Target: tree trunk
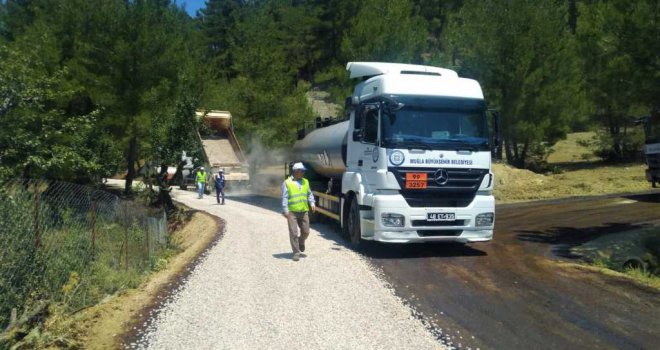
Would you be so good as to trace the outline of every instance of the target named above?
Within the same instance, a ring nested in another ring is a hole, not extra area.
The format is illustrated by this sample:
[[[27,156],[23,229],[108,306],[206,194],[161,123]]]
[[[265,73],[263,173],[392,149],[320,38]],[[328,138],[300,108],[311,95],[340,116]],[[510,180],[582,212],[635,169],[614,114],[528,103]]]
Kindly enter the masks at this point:
[[[132,136],[129,142],[129,146],[127,154],[127,174],[125,184],[125,194],[130,194],[132,187],[132,182],[135,176],[135,169],[134,165],[136,161],[137,155],[137,136]]]
[[[169,185],[167,178],[167,164],[161,164],[160,172],[157,177],[157,180],[159,188],[159,198],[160,204],[164,206],[168,216],[175,208],[170,193],[171,188]]]
[[[610,129],[610,135],[612,138],[612,145],[613,157],[615,161],[620,161],[622,158],[622,152],[620,136],[620,127],[616,126],[612,126],[608,129]]]
[[[568,0],[568,23],[570,30],[572,34],[576,34],[577,25],[578,13],[576,2],[576,0]]]
[[[519,147],[517,139],[514,138],[512,143],[513,151],[512,165],[513,165],[518,168],[521,168],[520,161],[520,154]]]
[[[506,139],[505,142],[505,148],[507,159],[507,163],[511,165],[512,165],[513,160],[514,158],[511,146],[512,143],[510,139]]]
[[[518,160],[520,163],[520,168],[525,168],[526,164],[526,160],[529,149],[530,141],[528,140],[526,140],[524,144],[521,152],[520,159]]]
[[[182,186],[183,182],[183,173],[182,173],[184,165],[187,164],[183,161],[179,161],[177,165],[177,168],[172,180],[172,183],[176,185]]]

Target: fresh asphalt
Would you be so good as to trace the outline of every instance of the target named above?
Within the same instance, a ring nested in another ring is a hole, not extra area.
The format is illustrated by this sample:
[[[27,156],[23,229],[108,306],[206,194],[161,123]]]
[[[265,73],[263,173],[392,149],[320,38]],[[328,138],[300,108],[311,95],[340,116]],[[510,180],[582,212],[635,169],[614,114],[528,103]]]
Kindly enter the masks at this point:
[[[461,348],[510,349],[655,349],[660,342],[660,291],[632,284],[629,280],[580,269],[563,267],[559,262],[575,261],[568,248],[604,234],[640,228],[660,219],[660,193],[647,193],[638,195],[610,196],[498,206],[494,241],[486,243],[466,245],[415,245],[397,246],[382,244],[369,244],[363,251],[384,273],[399,295],[437,323]]]

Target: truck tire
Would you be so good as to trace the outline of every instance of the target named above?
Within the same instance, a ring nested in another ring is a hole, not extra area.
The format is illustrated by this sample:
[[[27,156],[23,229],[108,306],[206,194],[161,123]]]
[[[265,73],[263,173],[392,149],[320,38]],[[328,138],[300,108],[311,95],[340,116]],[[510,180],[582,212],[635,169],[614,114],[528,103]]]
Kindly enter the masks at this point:
[[[345,239],[345,240],[349,240],[350,234],[349,235],[348,220],[348,214],[350,210],[350,206],[352,202],[352,196],[348,196],[342,203],[343,209],[341,212],[341,224],[342,222],[341,229],[341,237]]]
[[[347,227],[349,243],[353,249],[358,249],[362,243],[360,221],[360,215],[359,206],[357,200],[354,195],[351,202],[347,219]]]

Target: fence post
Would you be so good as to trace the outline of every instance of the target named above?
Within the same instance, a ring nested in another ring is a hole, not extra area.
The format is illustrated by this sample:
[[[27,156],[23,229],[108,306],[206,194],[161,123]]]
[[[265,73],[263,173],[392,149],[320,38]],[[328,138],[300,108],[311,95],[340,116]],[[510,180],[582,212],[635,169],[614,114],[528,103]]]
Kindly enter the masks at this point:
[[[125,231],[125,270],[128,271],[129,258],[128,257],[128,232],[130,228],[131,227],[127,227]]]
[[[96,231],[96,198],[92,203],[92,213],[91,223],[92,227],[91,238],[91,244],[92,252],[95,252]]]
[[[149,223],[150,218],[147,219],[147,224],[145,228],[146,246],[146,250],[147,262],[148,262],[151,256],[150,245],[150,232],[151,228],[150,221]]]
[[[40,223],[40,195],[38,187],[34,185],[35,196],[34,213],[34,221],[35,240],[34,245],[36,250],[39,248],[41,243],[40,240],[41,240]]]

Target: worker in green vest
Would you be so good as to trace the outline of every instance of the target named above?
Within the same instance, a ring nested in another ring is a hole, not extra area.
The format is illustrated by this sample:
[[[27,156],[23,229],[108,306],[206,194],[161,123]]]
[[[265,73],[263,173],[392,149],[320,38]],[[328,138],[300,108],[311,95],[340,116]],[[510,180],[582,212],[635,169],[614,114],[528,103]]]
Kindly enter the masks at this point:
[[[200,167],[196,175],[196,180],[198,192],[198,199],[202,199],[206,187],[207,181],[207,174],[204,168],[205,167]]]
[[[309,185],[309,181],[304,178],[305,166],[299,162],[293,165],[292,170],[292,176],[286,179],[282,185],[282,199],[283,213],[287,220],[289,231],[290,242],[293,250],[293,260],[298,261],[300,257],[301,253],[305,251],[305,241],[309,235],[309,211],[315,212],[316,210],[314,197]]]

